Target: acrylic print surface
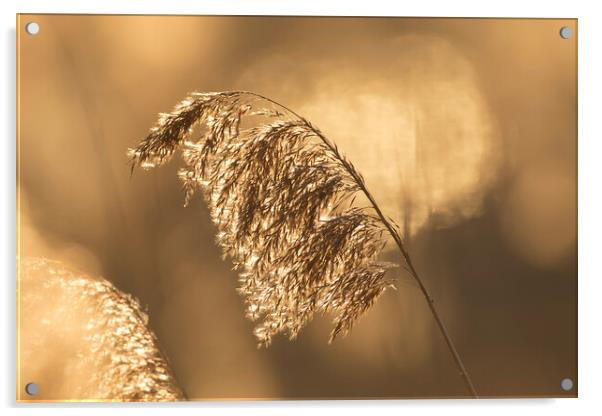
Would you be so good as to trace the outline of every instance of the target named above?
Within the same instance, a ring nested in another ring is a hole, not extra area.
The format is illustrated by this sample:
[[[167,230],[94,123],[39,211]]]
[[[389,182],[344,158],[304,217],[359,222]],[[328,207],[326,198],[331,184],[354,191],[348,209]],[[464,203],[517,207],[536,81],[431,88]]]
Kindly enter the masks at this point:
[[[18,16],[18,295],[17,396],[19,401],[162,401],[248,399],[347,399],[503,397],[577,397],[577,182],[577,21],[572,19],[499,19],[22,15]]]

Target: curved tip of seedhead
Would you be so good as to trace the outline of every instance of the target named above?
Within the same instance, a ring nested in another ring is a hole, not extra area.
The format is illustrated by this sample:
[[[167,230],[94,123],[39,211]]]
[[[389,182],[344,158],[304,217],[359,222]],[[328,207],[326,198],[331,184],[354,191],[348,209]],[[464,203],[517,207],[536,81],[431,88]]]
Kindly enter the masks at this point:
[[[257,348],[258,350],[264,348],[266,349],[270,347],[271,343],[271,340],[263,341],[265,340],[261,340],[257,342]]]
[[[136,167],[140,167],[145,170],[149,170],[157,166],[162,164],[169,159],[170,153],[162,154],[157,155],[151,152],[146,152],[138,148],[129,148],[126,154],[129,160],[131,173],[132,174]]]
[[[257,340],[257,349],[266,348],[270,347],[271,341],[271,337],[269,333],[267,332],[266,328],[260,325],[261,326],[256,327],[253,332]]]
[[[126,155],[128,159],[128,163],[130,167],[130,177],[132,177],[135,169],[136,167],[139,163],[138,158],[139,160],[139,155],[135,148],[128,148]]]

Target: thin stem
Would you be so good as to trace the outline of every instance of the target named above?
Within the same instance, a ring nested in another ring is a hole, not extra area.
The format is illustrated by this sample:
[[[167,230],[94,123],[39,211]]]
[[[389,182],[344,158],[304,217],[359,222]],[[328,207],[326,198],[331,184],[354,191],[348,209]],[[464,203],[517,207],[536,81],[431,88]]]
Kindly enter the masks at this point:
[[[372,195],[367,188],[362,178],[352,169],[348,169],[338,151],[330,141],[318,131],[314,129],[316,135],[333,153],[342,163],[350,174],[354,179],[362,192],[367,198],[380,219],[387,229],[398,247],[408,267],[408,271],[417,283],[444,338],[468,390],[474,398],[479,398],[470,377],[456,348],[434,305],[434,300],[426,288],[418,274],[411,260],[409,253],[406,249],[401,238],[396,230],[386,218]],[[285,110],[294,116],[301,120],[306,120],[290,108],[257,93],[242,91],[239,93],[253,96],[267,101]]]
[[[459,354],[447,330],[434,306],[434,300],[424,285],[415,269],[408,252],[405,248],[399,235],[395,229],[384,216],[382,212],[371,194],[360,180],[360,188],[369,200],[373,207],[393,238],[402,254],[412,276],[418,284],[421,291],[425,298],[435,320],[443,336],[460,372],[470,393],[474,398],[478,398],[475,388]]]

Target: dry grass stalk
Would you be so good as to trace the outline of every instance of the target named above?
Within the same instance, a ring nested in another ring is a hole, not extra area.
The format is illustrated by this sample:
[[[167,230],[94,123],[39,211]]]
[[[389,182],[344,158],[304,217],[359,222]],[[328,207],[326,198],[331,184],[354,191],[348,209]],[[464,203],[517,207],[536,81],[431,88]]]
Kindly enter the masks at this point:
[[[218,229],[217,242],[233,260],[240,277],[239,291],[244,295],[249,319],[261,321],[254,331],[261,345],[269,345],[274,335],[283,331],[293,340],[315,313],[334,312],[336,317],[330,340],[348,332],[356,321],[392,283],[385,275],[392,264],[379,262],[377,258],[384,245],[384,234],[390,234],[402,253],[408,270],[418,282],[426,298],[430,298],[414,269],[393,222],[385,217],[368,190],[360,173],[316,127],[292,110],[258,94],[237,92],[194,93],[177,105],[171,113],[161,114],[157,124],[140,144],[129,152],[133,167],[137,165],[148,169],[166,162],[180,148],[187,167],[179,171],[188,202],[195,191],[201,189],[210,208],[212,219]],[[462,372],[467,377],[457,354],[430,301],[430,306]],[[355,203],[356,193],[368,201],[367,207],[361,207]],[[192,138],[196,127],[201,128],[201,138]]]

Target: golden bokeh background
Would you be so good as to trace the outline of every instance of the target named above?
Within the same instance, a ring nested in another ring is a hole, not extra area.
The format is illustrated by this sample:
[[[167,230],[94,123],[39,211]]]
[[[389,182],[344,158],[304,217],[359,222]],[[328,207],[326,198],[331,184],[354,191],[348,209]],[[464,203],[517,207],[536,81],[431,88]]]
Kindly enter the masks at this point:
[[[294,109],[322,129],[356,165],[384,210],[402,226],[417,268],[433,297],[481,396],[572,396],[577,393],[559,390],[562,377],[577,379],[577,309],[576,176],[577,156],[577,20],[541,19],[475,19],[20,15],[18,31],[19,91],[19,255],[49,257],[93,275],[100,275],[139,299],[183,389],[191,399],[252,398],[452,397],[467,394],[447,348],[416,285],[398,269],[396,291],[388,291],[347,337],[327,345],[330,317],[316,318],[294,343],[279,336],[269,349],[257,349],[250,322],[245,319],[242,300],[235,291],[236,276],[214,243],[214,229],[200,197],[186,209],[176,174],[178,159],[163,168],[131,175],[125,152],[143,138],[156,119],[192,91],[248,90],[261,93]],[[21,325],[21,374],[52,381],[53,386],[41,386],[41,399],[81,400],[65,386],[89,376],[53,367],[49,378],[47,361],[61,361],[61,353],[50,348],[32,352],[25,324]],[[31,20],[40,24],[38,36],[25,35],[22,27]],[[558,35],[562,25],[573,28],[574,38],[565,41]],[[49,338],[70,330],[57,322]],[[21,320],[28,320],[28,310],[21,310]],[[384,255],[400,262],[393,251]]]

